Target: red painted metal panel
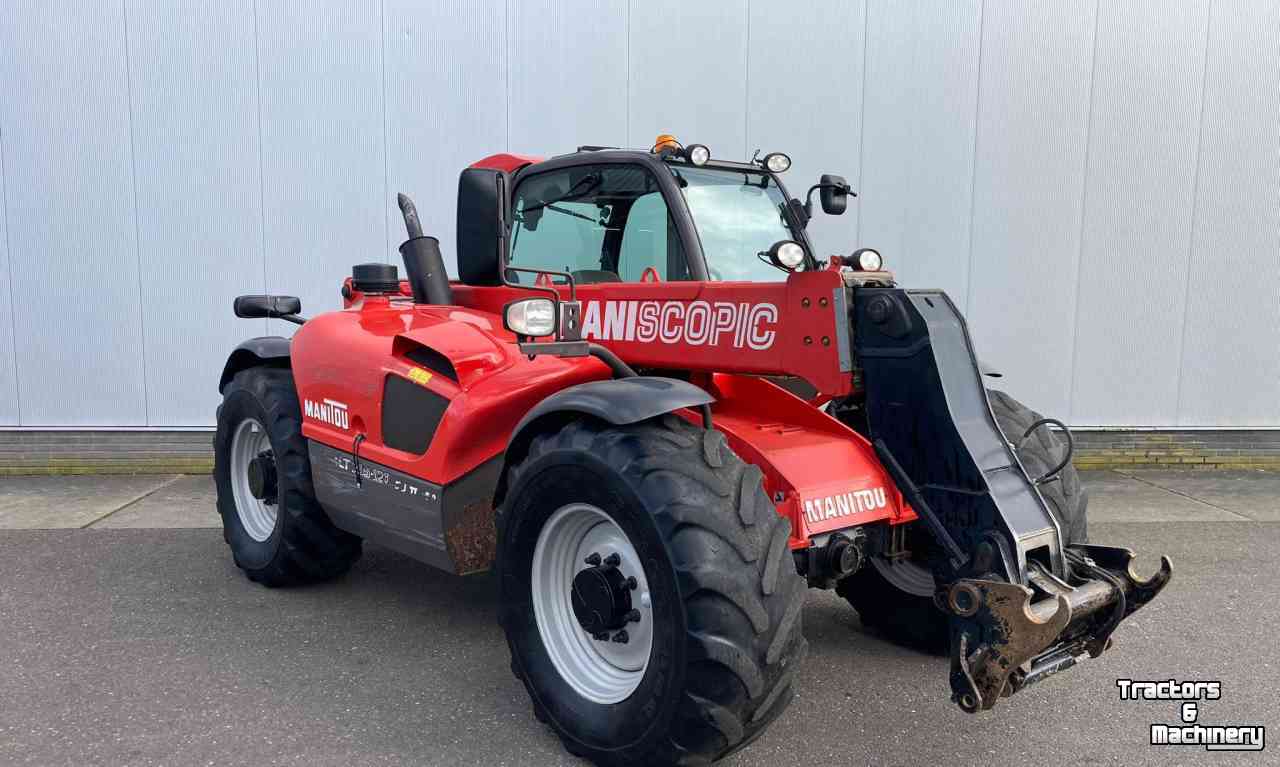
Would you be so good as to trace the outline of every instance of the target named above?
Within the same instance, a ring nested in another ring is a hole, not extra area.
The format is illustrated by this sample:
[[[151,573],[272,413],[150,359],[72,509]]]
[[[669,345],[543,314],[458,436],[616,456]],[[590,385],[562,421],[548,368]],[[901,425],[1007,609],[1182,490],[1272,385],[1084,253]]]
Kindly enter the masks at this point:
[[[828,396],[843,396],[853,391],[851,374],[840,369],[836,322],[848,323],[845,317],[836,318],[834,294],[845,287],[838,272],[825,270],[791,274],[785,282],[685,282],[605,283],[578,286],[576,293],[583,306],[582,319],[584,337],[607,346],[632,366],[700,371],[795,375],[803,378]],[[490,313],[500,313],[505,302],[532,294],[516,288],[453,285],[456,303]],[[562,296],[567,297],[567,288],[559,287]]]
[[[792,520],[792,548],[808,547],[810,537],[858,525],[884,521],[896,524],[917,519],[878,460],[871,445],[861,435],[804,401],[766,380],[748,376],[722,374],[713,376],[711,389],[718,399],[712,409],[716,427],[727,434],[731,447],[747,461],[760,467],[765,474],[767,490],[781,513]]]
[[[317,316],[297,331],[291,344],[295,382],[304,407],[303,435],[351,453],[358,433],[367,436],[360,446],[361,457],[440,484],[449,483],[503,451],[518,419],[545,397],[573,384],[610,377],[606,366],[593,358],[564,359],[545,355],[532,360],[521,354],[497,316],[456,307],[413,307],[406,302],[371,296],[362,300],[359,308]],[[386,375],[398,375],[417,382],[451,402],[426,453],[420,456],[383,446],[381,428],[382,398]],[[421,342],[449,357],[460,377],[456,384],[440,374],[424,370],[403,355]]]
[[[694,282],[607,283],[578,286],[585,337],[607,346],[636,368],[690,371],[692,381],[712,391],[714,420],[741,458],[760,467],[777,510],[792,521],[792,547],[808,547],[811,537],[862,524],[908,522],[916,518],[862,436],[814,406],[755,374],[795,375],[810,381],[826,398],[853,392],[852,371],[841,371],[837,338],[838,300],[844,288],[838,271],[798,273],[776,283]],[[406,282],[395,299],[351,293],[346,311],[314,318],[296,334],[293,347],[300,396],[315,403],[336,402],[345,405],[349,423],[337,424],[306,418],[305,435],[350,452],[357,432],[367,434],[363,457],[439,483],[447,483],[503,451],[517,421],[542,398],[573,384],[609,377],[605,366],[592,358],[538,357],[529,361],[500,322],[504,304],[531,294],[519,288],[453,285],[455,306],[412,306]],[[419,383],[452,401],[425,456],[415,456],[382,446],[380,408],[385,375],[423,378],[405,354],[419,344],[448,356],[459,376],[456,383],[435,373]]]
[[[519,155],[504,153],[499,153],[484,158],[474,163],[469,167],[476,168],[487,168],[512,173],[525,166],[542,161],[543,157],[524,155]]]

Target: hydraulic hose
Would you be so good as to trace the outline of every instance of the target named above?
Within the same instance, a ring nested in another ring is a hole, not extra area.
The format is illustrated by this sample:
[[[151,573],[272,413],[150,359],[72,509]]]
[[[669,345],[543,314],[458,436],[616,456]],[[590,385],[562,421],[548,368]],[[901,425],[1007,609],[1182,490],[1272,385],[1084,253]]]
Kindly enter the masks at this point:
[[[1067,449],[1064,457],[1055,467],[1033,481],[1037,486],[1056,478],[1065,467],[1071,462],[1074,451],[1074,443],[1072,435],[1068,427],[1058,419],[1050,418],[1041,418],[1027,428],[1019,442],[1019,448],[1037,428],[1050,424],[1058,426],[1063,432],[1067,441]]]

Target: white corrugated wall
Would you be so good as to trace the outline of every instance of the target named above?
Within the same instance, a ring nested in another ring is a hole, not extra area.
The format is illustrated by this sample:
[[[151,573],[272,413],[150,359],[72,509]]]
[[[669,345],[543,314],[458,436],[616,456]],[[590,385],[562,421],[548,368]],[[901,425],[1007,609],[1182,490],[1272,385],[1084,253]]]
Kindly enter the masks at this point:
[[[1280,427],[1280,5],[1270,0],[1050,0],[684,1],[568,0],[447,1],[231,0],[224,2],[30,0],[0,8],[0,322],[0,427],[186,427],[212,424],[219,368],[234,343],[267,327],[230,316],[233,295],[262,291],[298,293],[309,314],[338,306],[337,286],[353,262],[395,259],[402,231],[393,203],[397,190],[410,193],[452,262],[456,173],[473,160],[496,151],[554,154],[584,143],[647,146],[660,131],[708,144],[719,157],[745,157],[757,148],[790,152],[793,193],[824,171],[844,174],[861,193],[845,217],[817,219],[813,229],[824,253],[876,245],[908,285],[944,287],[966,308],[981,357],[1006,371],[1005,385],[1030,404],[1081,426]]]

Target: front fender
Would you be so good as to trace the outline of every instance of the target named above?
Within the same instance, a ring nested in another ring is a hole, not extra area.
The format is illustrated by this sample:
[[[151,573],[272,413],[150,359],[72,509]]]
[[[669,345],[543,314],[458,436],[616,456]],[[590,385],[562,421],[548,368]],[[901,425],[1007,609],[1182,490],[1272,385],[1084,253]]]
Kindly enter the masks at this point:
[[[522,418],[513,432],[505,454],[504,466],[495,497],[495,507],[501,503],[507,490],[507,469],[523,460],[531,440],[538,433],[578,416],[593,417],[615,425],[636,423],[684,408],[711,404],[715,400],[708,392],[688,382],[664,377],[638,376],[626,378],[587,382],[569,387],[543,399]]]
[[[259,365],[265,362],[274,362],[287,361],[290,356],[290,339],[277,336],[251,338],[241,343],[229,356],[224,366],[220,379],[218,389],[220,394],[239,371]]]

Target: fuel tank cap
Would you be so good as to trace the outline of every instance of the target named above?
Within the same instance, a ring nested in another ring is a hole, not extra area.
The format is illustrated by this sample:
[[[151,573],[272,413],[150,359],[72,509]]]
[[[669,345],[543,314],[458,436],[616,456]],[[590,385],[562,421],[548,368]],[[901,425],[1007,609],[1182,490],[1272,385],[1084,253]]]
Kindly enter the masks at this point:
[[[352,286],[355,290],[368,294],[395,293],[399,291],[399,284],[398,271],[395,265],[383,263],[366,263],[354,265],[352,269]]]

